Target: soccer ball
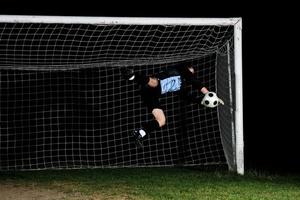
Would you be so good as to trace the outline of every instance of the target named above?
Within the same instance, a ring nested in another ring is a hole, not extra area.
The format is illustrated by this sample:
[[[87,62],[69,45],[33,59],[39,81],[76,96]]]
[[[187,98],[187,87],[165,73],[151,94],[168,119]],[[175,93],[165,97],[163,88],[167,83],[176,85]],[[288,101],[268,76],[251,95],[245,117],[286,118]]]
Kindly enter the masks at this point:
[[[218,97],[216,94],[217,93],[211,92],[207,92],[209,93],[206,93],[201,102],[201,104],[207,107],[212,108],[217,107],[220,103],[224,105],[224,102],[219,98]]]

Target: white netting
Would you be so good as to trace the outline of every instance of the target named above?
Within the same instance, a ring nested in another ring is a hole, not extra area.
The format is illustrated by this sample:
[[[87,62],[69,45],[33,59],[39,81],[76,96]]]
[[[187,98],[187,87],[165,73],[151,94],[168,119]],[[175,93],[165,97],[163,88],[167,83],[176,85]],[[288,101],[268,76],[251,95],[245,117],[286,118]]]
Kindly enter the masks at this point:
[[[234,30],[229,26],[175,26],[153,25],[108,25],[102,26],[98,25],[74,24],[52,24],[8,23],[6,24],[1,24],[0,57],[0,66],[5,67],[39,70],[60,69],[80,68],[94,64],[102,66],[148,65],[196,59],[203,56],[213,53],[221,49],[232,36]]]
[[[199,77],[210,90],[216,90],[216,61],[217,53],[223,53],[228,43],[232,44],[233,26],[159,25],[104,25],[25,23],[0,23],[0,30],[0,139],[0,169],[74,168],[85,167],[117,167],[150,166],[222,164],[226,162],[221,140],[217,109],[210,109],[195,105],[187,105],[175,94],[164,96],[161,101],[167,117],[167,126],[148,137],[142,150],[138,149],[130,140],[128,133],[152,117],[141,101],[138,87],[121,79],[120,68],[129,66],[140,72],[151,73],[159,72],[177,63],[192,62]],[[229,95],[226,91],[223,95]]]

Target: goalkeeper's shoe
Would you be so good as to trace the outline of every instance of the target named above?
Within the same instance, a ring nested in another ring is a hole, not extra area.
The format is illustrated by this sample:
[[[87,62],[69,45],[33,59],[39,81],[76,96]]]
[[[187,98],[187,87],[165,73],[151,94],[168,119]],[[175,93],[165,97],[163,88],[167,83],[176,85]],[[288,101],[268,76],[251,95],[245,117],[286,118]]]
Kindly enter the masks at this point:
[[[143,131],[143,129],[137,129],[133,131],[132,134],[133,137],[135,141],[135,143],[138,148],[142,148],[143,146],[143,141],[142,143],[143,139],[143,137],[140,132],[141,131]]]
[[[121,71],[123,79],[127,80],[132,81],[135,79],[135,74],[133,69],[129,68],[125,68],[121,69]]]

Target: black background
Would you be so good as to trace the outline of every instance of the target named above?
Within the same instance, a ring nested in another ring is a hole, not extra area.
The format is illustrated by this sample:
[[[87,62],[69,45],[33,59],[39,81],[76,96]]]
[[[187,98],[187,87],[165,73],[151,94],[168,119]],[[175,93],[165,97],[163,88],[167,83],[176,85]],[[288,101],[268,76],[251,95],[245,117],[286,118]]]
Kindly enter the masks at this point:
[[[241,1],[163,1],[139,1],[135,2],[125,1],[65,1],[41,1],[37,2],[29,1],[1,1],[0,14],[27,15],[52,15],[75,16],[117,16],[140,17],[243,17],[243,65],[244,121],[245,162],[247,170],[255,169],[265,171],[273,171],[283,173],[300,173],[300,144],[298,139],[299,129],[297,125],[299,117],[299,100],[297,96],[298,89],[296,88],[298,81],[297,69],[299,65],[297,55],[299,48],[299,36],[296,19],[296,5],[277,3],[265,3],[252,1],[248,3]]]

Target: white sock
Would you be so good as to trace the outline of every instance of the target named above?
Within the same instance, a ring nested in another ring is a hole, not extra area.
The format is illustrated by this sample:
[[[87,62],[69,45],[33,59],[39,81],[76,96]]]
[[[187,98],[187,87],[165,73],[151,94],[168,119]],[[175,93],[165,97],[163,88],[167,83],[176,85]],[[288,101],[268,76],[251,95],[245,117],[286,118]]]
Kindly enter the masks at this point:
[[[147,134],[146,133],[142,128],[141,130],[139,130],[140,135],[143,137]]]

